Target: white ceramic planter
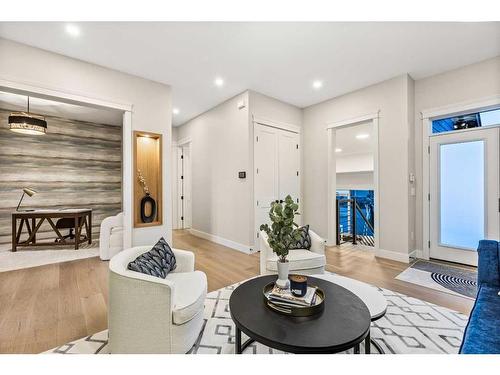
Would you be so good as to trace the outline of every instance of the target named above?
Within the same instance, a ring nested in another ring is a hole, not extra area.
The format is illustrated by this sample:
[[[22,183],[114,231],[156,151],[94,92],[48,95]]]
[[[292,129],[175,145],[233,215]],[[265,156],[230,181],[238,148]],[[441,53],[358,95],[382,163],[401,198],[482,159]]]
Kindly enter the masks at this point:
[[[280,262],[278,259],[277,263],[278,275],[278,280],[276,281],[276,285],[281,288],[287,288],[288,284],[289,267],[289,263],[288,261],[284,262]]]

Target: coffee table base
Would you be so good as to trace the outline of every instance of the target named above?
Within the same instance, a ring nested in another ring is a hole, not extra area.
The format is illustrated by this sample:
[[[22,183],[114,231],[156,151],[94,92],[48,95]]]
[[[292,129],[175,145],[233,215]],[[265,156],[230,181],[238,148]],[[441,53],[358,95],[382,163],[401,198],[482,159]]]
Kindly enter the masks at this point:
[[[256,341],[250,338],[243,343],[242,342],[242,333],[240,329],[236,326],[235,337],[235,354],[242,354],[245,349],[250,345]],[[365,339],[365,343],[368,342],[368,343],[373,342],[374,346],[381,352],[381,348],[375,342],[370,340],[370,335],[369,332],[367,338]],[[360,347],[357,343],[354,347],[354,354],[360,354]],[[365,348],[369,348],[365,350],[365,354],[370,354],[370,345],[365,344]]]
[[[240,329],[236,327],[235,336],[235,354],[242,354],[245,349],[256,340],[249,338],[242,344],[242,333]],[[385,354],[385,353],[381,346],[375,341],[371,339],[370,332],[365,339],[365,354],[371,354],[371,344],[375,347],[380,354]],[[354,346],[354,354],[360,354],[359,344]]]
[[[245,349],[251,344],[256,341],[255,340],[250,338],[246,340],[242,345],[242,343],[241,338],[242,340],[241,330],[237,327],[236,326],[235,345],[235,353],[238,354],[242,354]]]
[[[371,344],[376,348],[380,355],[381,354],[385,354],[385,352],[380,345],[376,341],[372,340],[371,339]],[[367,354],[369,354],[368,352]]]

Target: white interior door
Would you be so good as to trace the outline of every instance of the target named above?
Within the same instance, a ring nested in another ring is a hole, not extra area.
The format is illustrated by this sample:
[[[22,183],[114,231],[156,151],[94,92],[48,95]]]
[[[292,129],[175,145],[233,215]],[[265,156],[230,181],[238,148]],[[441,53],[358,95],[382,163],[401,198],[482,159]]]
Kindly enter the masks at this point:
[[[258,238],[261,224],[268,223],[269,219],[268,213],[272,202],[278,199],[278,177],[277,179],[278,167],[277,134],[276,129],[261,125],[255,125],[254,159],[255,172],[254,179],[254,193],[256,202],[255,209],[255,234],[254,249],[259,251],[259,242]]]
[[[299,146],[299,134],[282,130],[278,132],[278,161],[279,165],[278,170],[278,200],[283,201],[287,195],[290,195],[296,203],[299,203],[300,193],[300,182],[299,171],[300,167]]]
[[[184,228],[191,228],[192,224],[192,199],[191,188],[192,184],[191,163],[191,151],[190,144],[183,146],[183,173],[184,177],[182,181],[183,181],[183,200]]]
[[[259,251],[259,243],[258,239],[261,224],[269,223],[269,212],[272,202],[283,200],[289,194],[298,202],[300,198],[300,181],[299,172],[300,160],[298,144],[299,144],[299,135],[293,132],[287,131],[264,125],[256,124],[255,129],[254,159],[255,171],[254,179],[255,209],[255,234],[254,249]]]
[[[477,266],[477,247],[480,239],[499,239],[500,224],[499,215],[499,128],[494,128],[469,131],[453,132],[431,137],[430,144],[430,257],[448,261]]]
[[[191,228],[192,207],[191,201],[191,166],[190,143],[177,147],[177,202],[178,212],[177,227],[181,229]]]
[[[178,146],[176,149],[177,174],[176,178],[177,186],[177,194],[176,198],[177,208],[177,229],[184,229],[183,218],[183,203],[182,199],[184,186],[183,181],[183,150],[182,146]]]

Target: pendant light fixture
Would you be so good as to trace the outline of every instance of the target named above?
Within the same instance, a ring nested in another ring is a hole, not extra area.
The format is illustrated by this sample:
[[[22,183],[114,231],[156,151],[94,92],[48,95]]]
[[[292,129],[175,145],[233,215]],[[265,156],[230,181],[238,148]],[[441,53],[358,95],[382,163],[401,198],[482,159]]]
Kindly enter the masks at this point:
[[[35,135],[42,135],[46,133],[47,129],[47,123],[44,117],[34,115],[29,113],[30,107],[30,99],[28,95],[27,112],[15,112],[11,113],[8,119],[9,125],[11,131],[24,134]]]

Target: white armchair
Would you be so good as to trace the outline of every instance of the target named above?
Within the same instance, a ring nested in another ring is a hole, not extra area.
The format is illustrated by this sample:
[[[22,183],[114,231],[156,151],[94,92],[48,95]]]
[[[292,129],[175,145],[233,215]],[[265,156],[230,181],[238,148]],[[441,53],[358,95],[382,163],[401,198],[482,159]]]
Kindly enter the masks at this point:
[[[114,216],[106,217],[101,223],[100,229],[99,242],[100,258],[103,260],[107,260],[111,259],[114,255],[123,250],[123,213],[120,213]]]
[[[325,265],[326,264],[325,249],[326,241],[310,229],[309,234],[311,238],[311,249],[298,249],[290,250],[287,258],[289,262],[290,267],[289,269],[290,273],[294,273],[306,275],[320,274],[324,273]],[[268,244],[268,236],[264,231],[260,231],[260,275],[273,274],[277,274],[277,257]]]
[[[207,282],[206,275],[200,271],[194,271],[194,253],[184,250],[172,249],[175,255],[177,266],[175,270],[170,272],[165,279],[136,272],[127,269],[128,263],[151,249],[151,246],[142,246],[124,250],[110,260],[109,289],[109,343],[111,353],[186,353],[194,344],[202,328],[204,303],[207,292]]]

